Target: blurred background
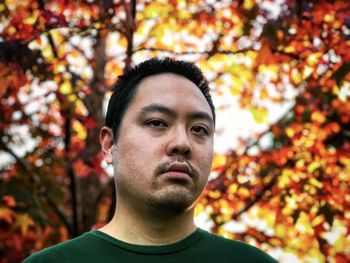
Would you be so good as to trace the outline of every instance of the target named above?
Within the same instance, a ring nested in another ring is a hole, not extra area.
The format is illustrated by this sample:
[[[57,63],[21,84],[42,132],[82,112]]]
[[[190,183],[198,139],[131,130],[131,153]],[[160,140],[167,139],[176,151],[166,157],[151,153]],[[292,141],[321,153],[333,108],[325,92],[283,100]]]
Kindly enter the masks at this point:
[[[350,2],[338,0],[307,1],[303,0],[240,0],[235,1],[193,0],[144,1],[128,0],[88,0],[84,1],[58,0],[0,0],[0,263],[20,262],[31,253],[101,226],[111,218],[115,204],[112,171],[102,160],[98,138],[99,128],[103,126],[105,109],[111,88],[121,74],[137,63],[154,56],[184,59],[193,62],[201,68],[209,81],[217,111],[215,155],[210,181],[196,208],[196,223],[203,228],[228,238],[240,240],[261,248],[280,262],[343,263],[350,261]]]

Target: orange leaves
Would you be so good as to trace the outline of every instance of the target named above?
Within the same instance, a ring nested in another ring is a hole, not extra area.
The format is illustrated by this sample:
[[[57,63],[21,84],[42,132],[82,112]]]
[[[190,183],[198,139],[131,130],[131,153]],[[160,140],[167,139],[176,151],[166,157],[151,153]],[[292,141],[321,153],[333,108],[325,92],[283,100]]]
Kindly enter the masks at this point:
[[[11,209],[6,207],[0,206],[0,221],[4,221],[8,224],[12,224],[14,220],[13,217],[14,219],[14,211]]]
[[[274,64],[273,57],[273,53],[270,46],[268,42],[264,41],[261,48],[259,51],[255,61],[255,65],[257,66],[267,64]]]
[[[76,174],[80,177],[85,177],[89,175],[90,171],[90,167],[86,165],[83,161],[84,160],[79,159],[78,160],[74,162],[73,166],[75,171],[76,171]]]
[[[0,97],[1,97],[6,93],[7,89],[11,88],[18,89],[22,86],[27,82],[27,79],[24,73],[22,68],[19,65],[11,63],[9,64],[5,64],[1,62],[0,63],[0,83],[1,81],[0,90]]]
[[[14,197],[13,196],[5,195],[6,196],[2,196],[4,197],[2,198],[4,202],[7,207],[14,207],[16,205],[16,201]]]
[[[257,68],[261,65],[271,65],[289,62],[292,58],[292,57],[287,55],[282,53],[284,52],[280,52],[276,50],[273,50],[271,44],[266,40],[264,40],[255,60],[255,68]]]
[[[90,175],[96,175],[101,181],[105,181],[106,178],[104,178],[106,172],[102,169],[101,165],[102,157],[103,159],[102,154],[98,154],[97,156],[91,157],[84,160],[81,158],[79,158],[73,162],[73,168],[75,172],[78,177],[86,177]]]
[[[342,229],[335,221],[345,222],[349,216],[349,202],[350,147],[349,138],[350,104],[347,97],[340,99],[339,91],[349,80],[349,1],[314,1],[295,6],[295,1],[285,1],[276,19],[271,19],[263,7],[268,1],[241,1],[228,4],[224,1],[150,1],[137,3],[136,21],[126,20],[126,13],[131,11],[130,5],[125,6],[123,1],[108,1],[102,4],[58,0],[45,2],[45,10],[39,10],[37,1],[10,1],[13,12],[0,13],[6,23],[1,34],[5,41],[12,39],[29,41],[40,36],[38,40],[31,43],[29,52],[20,52],[16,45],[4,53],[13,64],[0,63],[0,98],[11,90],[11,97],[1,109],[5,114],[0,115],[2,132],[13,124],[13,111],[21,112],[21,121],[28,125],[32,139],[19,138],[23,140],[38,140],[38,145],[28,151],[23,158],[35,172],[35,176],[19,173],[19,162],[8,169],[20,183],[34,177],[40,184],[30,193],[43,197],[43,190],[51,192],[58,188],[64,197],[54,197],[68,205],[62,209],[66,215],[72,215],[69,183],[66,167],[72,167],[78,183],[85,181],[89,189],[100,190],[98,182],[104,183],[109,180],[101,166],[97,130],[101,123],[103,93],[106,86],[112,85],[124,69],[124,60],[132,64],[151,56],[169,55],[198,62],[210,80],[216,96],[226,96],[224,107],[237,98],[239,104],[250,112],[256,122],[264,125],[271,136],[254,142],[255,137],[239,146],[256,150],[254,156],[244,153],[241,157],[234,153],[214,157],[213,174],[200,204],[212,220],[218,233],[228,234],[223,225],[233,220],[251,225],[227,236],[243,239],[264,247],[278,247],[300,257],[301,262],[323,262],[325,257],[330,261],[347,259],[340,251],[347,244],[341,236],[333,242],[335,250],[330,249],[332,239],[324,235],[332,223]],[[8,195],[3,198],[0,213],[1,221],[16,228],[14,238],[7,237],[17,248],[29,253],[21,246],[24,236],[35,236],[36,250],[68,237],[67,230],[47,202],[40,202],[40,208],[27,204],[29,209],[45,214],[55,226],[39,230],[31,222],[35,217],[14,211],[18,201]],[[294,108],[271,127],[267,127],[267,117],[276,116],[279,112],[270,111],[269,103],[296,103]],[[37,85],[40,98],[51,98],[46,104],[26,117],[26,111],[36,106],[27,106],[21,102]],[[107,220],[112,193],[105,196],[98,219],[100,224]],[[34,81],[25,92],[17,92],[26,82],[25,69]],[[106,38],[106,46],[100,45],[98,37]],[[10,134],[6,139],[9,143],[18,135]],[[49,31],[52,38],[51,42],[43,31]],[[57,27],[68,27],[63,30],[49,30]],[[126,57],[127,46],[132,54]],[[102,74],[96,75],[96,69],[101,69]],[[261,147],[266,139],[268,147]],[[35,80],[38,75],[43,83]],[[294,90],[296,97],[289,95]],[[90,214],[89,221],[95,220]]]

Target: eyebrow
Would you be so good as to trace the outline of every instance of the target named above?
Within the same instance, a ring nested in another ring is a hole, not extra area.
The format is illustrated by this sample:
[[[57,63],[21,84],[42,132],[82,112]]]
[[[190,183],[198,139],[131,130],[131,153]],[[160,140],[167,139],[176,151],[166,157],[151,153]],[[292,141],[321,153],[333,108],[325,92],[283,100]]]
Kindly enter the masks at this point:
[[[141,109],[141,112],[144,114],[152,113],[159,112],[157,113],[162,113],[171,117],[174,118],[177,116],[177,113],[173,110],[161,104],[157,103],[153,103],[151,104],[146,106]],[[212,125],[214,126],[214,122],[211,116],[206,112],[202,111],[197,111],[199,112],[192,112],[188,114],[188,117],[191,119],[203,119],[207,121]]]

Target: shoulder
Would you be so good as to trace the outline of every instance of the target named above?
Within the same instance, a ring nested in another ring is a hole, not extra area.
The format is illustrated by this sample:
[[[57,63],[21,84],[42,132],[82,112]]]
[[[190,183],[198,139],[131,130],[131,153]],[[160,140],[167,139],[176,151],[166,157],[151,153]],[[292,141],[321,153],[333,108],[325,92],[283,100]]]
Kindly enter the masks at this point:
[[[32,255],[23,261],[23,263],[36,263],[53,262],[51,263],[60,262],[72,262],[74,258],[80,255],[84,250],[92,241],[90,233],[86,233],[78,237],[58,244],[48,248],[42,250]]]
[[[210,246],[210,251],[212,249],[216,251],[217,255],[221,255],[226,256],[231,259],[235,259],[235,262],[246,262],[273,263],[277,263],[277,261],[269,255],[256,247],[240,241],[234,240],[229,239],[215,235],[203,230],[205,238],[204,239],[208,246]]]

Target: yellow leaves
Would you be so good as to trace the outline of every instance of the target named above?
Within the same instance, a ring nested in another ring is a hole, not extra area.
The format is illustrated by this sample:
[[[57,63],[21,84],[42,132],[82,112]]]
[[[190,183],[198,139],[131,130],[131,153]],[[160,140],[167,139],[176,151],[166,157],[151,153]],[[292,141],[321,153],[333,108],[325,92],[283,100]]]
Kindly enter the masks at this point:
[[[220,199],[219,202],[220,208],[220,212],[223,216],[225,218],[224,221],[227,222],[231,219],[232,212],[233,214],[232,208],[229,203],[226,199]]]
[[[222,54],[215,54],[209,58],[208,63],[214,68],[218,70],[222,70],[227,69],[229,68],[231,64],[229,60],[228,60],[226,55]]]
[[[334,21],[334,17],[335,18],[333,13],[331,14],[326,14],[324,17],[324,21],[328,23],[330,23]]]
[[[10,26],[7,30],[7,31],[9,34],[13,34],[17,32],[16,28],[12,26]]]
[[[275,238],[271,238],[269,241],[270,244],[275,247],[279,247],[282,246],[282,243],[280,239]]]
[[[321,224],[323,224],[323,223],[325,220],[323,215],[319,215],[317,216],[312,220],[311,225],[313,227],[317,226]]]
[[[349,238],[346,238],[345,234],[341,235],[339,237],[332,246],[332,250],[336,253],[344,253],[350,254],[350,242]]]
[[[209,191],[208,196],[213,199],[217,199],[221,197],[221,192],[219,190],[215,190],[213,191]]]
[[[278,183],[278,187],[283,189],[284,188],[291,183],[290,175],[291,176],[289,173],[284,172],[279,178]]]
[[[179,9],[178,16],[179,18],[185,20],[190,19],[192,16],[192,14],[185,9],[181,9],[180,11]]]
[[[240,187],[237,193],[239,196],[244,197],[249,197],[250,195],[250,193],[248,189],[243,187]]]
[[[238,186],[237,184],[230,184],[230,185],[227,190],[227,193],[230,194],[235,194],[237,192]]]
[[[203,214],[204,210],[205,206],[201,203],[197,203],[195,208],[194,215],[196,217],[198,217],[202,212]]]
[[[297,230],[302,234],[313,235],[314,231],[312,227],[311,226],[310,222],[309,217],[305,212],[301,212],[295,226],[296,230]]]
[[[145,17],[146,19],[155,18],[167,18],[174,10],[173,11],[173,6],[167,3],[162,3],[159,1],[152,1],[146,8],[144,11]]]
[[[298,69],[295,68],[291,70],[290,77],[293,83],[296,84],[300,84],[301,80],[302,82],[302,78],[301,74]]]
[[[255,4],[255,1],[253,0],[245,0],[243,4],[244,9],[245,9],[249,10],[253,8]]]
[[[322,188],[323,184],[319,181],[314,178],[311,178],[309,182],[311,183],[309,184],[316,186],[318,188]]]
[[[302,72],[302,79],[304,80],[309,77],[312,73],[313,72],[313,68],[308,66],[305,66]]]
[[[112,61],[108,61],[105,67],[105,73],[106,83],[107,85],[111,85],[116,81],[117,77],[121,75],[123,72],[123,70],[120,64],[115,61],[111,60]]]
[[[276,213],[272,212],[273,213],[268,213],[266,209],[257,208],[257,210],[256,214],[258,219],[263,220],[266,222],[268,228],[269,227],[274,228],[274,227],[276,223]]]
[[[27,17],[29,18],[24,19],[24,23],[32,25],[37,21],[37,18],[33,16],[31,17]]]
[[[27,235],[27,234],[29,227],[34,226],[35,224],[32,218],[27,214],[18,214],[17,213],[16,218],[15,228],[19,228],[22,234],[23,235]]]
[[[64,41],[64,37],[61,31],[57,29],[53,30],[51,30],[50,33],[51,37],[52,35],[53,41],[57,44],[59,44],[63,42]]]
[[[254,107],[250,107],[250,109],[249,110],[253,117],[255,122],[260,123],[265,123],[267,122],[268,114],[268,110],[264,107],[260,107],[258,108]]]
[[[331,246],[332,253],[347,252],[349,253],[350,241],[349,237],[346,235],[347,231],[345,223],[335,218],[333,226],[328,232],[321,233],[321,237],[325,239]]]
[[[323,168],[323,164],[319,161],[315,161],[311,163],[310,163],[307,169],[307,170],[309,173],[313,173],[316,169],[321,168]]]
[[[346,157],[340,157],[339,162],[340,160],[340,163],[344,165],[347,169],[348,170],[350,171],[350,158]]]
[[[268,92],[267,92],[266,88],[262,88],[261,92],[260,93],[260,99],[263,100],[267,99],[269,96]]]
[[[290,138],[294,136],[295,132],[293,131],[295,130],[290,127],[287,127],[285,131],[288,137],[290,137]]]
[[[265,74],[269,76],[271,79],[272,80],[277,80],[278,76],[280,73],[280,67],[277,65],[272,64],[270,65],[261,65],[259,68],[259,73]]]
[[[80,122],[76,121],[73,124],[73,128],[79,140],[85,140],[87,136],[87,132],[86,129]]]
[[[227,158],[226,159],[226,155],[222,154],[215,154],[213,159],[212,166],[212,170],[216,170],[221,168],[226,162]]]
[[[275,228],[275,234],[276,236],[281,238],[285,238],[288,231],[290,231],[286,228],[287,227],[281,224],[278,224]]]
[[[59,89],[62,94],[66,95],[71,93],[72,91],[72,86],[70,80],[66,80],[61,84]]]
[[[308,56],[307,59],[307,63],[311,66],[313,66],[319,63],[319,59],[322,57],[323,53],[324,52],[318,52],[314,53]]]

